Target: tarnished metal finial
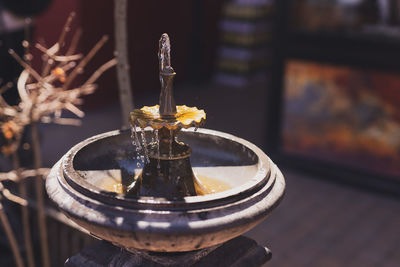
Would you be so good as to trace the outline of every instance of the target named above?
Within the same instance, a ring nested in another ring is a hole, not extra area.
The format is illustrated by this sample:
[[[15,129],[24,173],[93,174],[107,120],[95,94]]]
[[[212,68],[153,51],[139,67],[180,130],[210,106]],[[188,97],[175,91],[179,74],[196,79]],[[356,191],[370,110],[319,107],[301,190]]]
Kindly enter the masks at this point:
[[[161,78],[161,74],[166,66],[171,66],[170,51],[170,40],[168,34],[164,33],[163,33],[159,41],[159,48],[158,52],[159,64],[160,80]]]
[[[165,118],[170,117],[174,117],[177,111],[175,101],[173,95],[173,79],[176,74],[173,69],[171,65],[170,50],[170,40],[168,34],[163,33],[159,41],[159,49],[158,53],[159,63],[159,75],[161,86],[161,90],[159,102],[160,107],[159,108],[160,115]]]

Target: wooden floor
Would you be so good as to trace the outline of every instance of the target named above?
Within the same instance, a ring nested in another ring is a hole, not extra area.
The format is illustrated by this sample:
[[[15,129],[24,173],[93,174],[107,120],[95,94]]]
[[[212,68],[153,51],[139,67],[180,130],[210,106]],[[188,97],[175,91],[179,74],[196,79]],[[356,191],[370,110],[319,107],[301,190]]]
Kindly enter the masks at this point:
[[[266,266],[315,267],[345,266],[360,267],[374,266],[379,267],[400,267],[400,200],[359,190],[349,187],[303,176],[291,171],[284,172],[287,183],[287,191],[284,199],[280,206],[262,223],[248,233],[247,236],[270,248],[273,254],[272,259]]]

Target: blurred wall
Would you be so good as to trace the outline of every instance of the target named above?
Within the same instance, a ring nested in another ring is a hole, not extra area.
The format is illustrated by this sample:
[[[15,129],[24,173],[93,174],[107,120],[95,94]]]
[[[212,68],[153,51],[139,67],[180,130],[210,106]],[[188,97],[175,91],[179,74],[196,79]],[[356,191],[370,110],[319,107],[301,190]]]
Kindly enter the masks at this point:
[[[157,53],[158,45],[158,40],[162,33],[166,32],[170,35],[172,48],[172,65],[177,73],[176,82],[204,81],[211,77],[214,64],[215,52],[218,40],[218,33],[217,26],[222,0],[195,0],[191,1],[183,0],[160,1],[154,0],[147,1],[128,1],[128,16],[129,42],[132,86],[134,95],[150,92],[155,92],[159,90]],[[74,30],[78,25],[84,28],[80,46],[80,50],[86,54],[103,34],[109,35],[110,39],[106,45],[87,67],[83,76],[88,76],[99,66],[113,56],[114,46],[114,26],[113,9],[114,1],[106,0],[55,0],[50,8],[41,16],[37,20],[35,36],[36,41],[42,38],[46,40],[46,44],[51,45],[56,41],[68,15],[71,11],[75,11],[77,15],[72,28]],[[86,107],[99,106],[118,100],[115,69],[105,74],[99,81],[99,88],[95,95],[89,96],[86,102]]]

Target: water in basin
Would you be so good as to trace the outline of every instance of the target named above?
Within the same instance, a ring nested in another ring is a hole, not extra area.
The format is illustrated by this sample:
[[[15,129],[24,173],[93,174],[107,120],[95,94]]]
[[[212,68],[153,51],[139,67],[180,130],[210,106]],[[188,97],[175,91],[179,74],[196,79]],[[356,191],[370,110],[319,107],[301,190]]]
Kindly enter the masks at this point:
[[[217,193],[242,185],[256,176],[259,169],[257,156],[248,148],[233,141],[228,139],[209,139],[200,132],[186,131],[181,134],[179,138],[192,147],[191,162],[195,176],[198,181],[195,181],[196,191],[198,195]],[[102,191],[107,191],[121,194],[125,194],[129,188],[142,171],[143,163],[143,158],[136,154],[137,150],[133,146],[127,133],[126,137],[119,147],[114,148],[113,152],[109,151],[105,151],[96,148],[108,146],[93,145],[89,145],[83,150],[77,154],[75,162],[80,162],[75,167],[82,178],[87,182]],[[152,135],[151,131],[146,132],[146,138],[151,142]]]

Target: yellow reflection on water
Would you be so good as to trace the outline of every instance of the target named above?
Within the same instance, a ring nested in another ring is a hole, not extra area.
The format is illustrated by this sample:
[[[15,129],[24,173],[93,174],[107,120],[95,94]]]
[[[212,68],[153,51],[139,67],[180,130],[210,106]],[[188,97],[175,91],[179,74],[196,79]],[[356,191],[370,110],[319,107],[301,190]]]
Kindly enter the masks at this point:
[[[221,192],[227,190],[231,189],[231,186],[227,183],[214,178],[202,175],[196,175],[195,180],[195,188],[197,195],[203,195]],[[110,179],[103,182],[101,188],[108,191],[120,194],[127,194],[127,186],[120,183],[116,183],[115,180]]]
[[[231,189],[231,187],[228,183],[221,181],[217,179],[202,175],[196,175],[195,181],[195,185],[196,193],[199,195],[203,195],[221,192],[226,190]]]
[[[110,180],[104,183],[103,183],[101,188],[107,191],[108,191],[120,194],[125,194],[127,190],[127,186],[120,183],[115,183],[115,181],[114,180]]]

